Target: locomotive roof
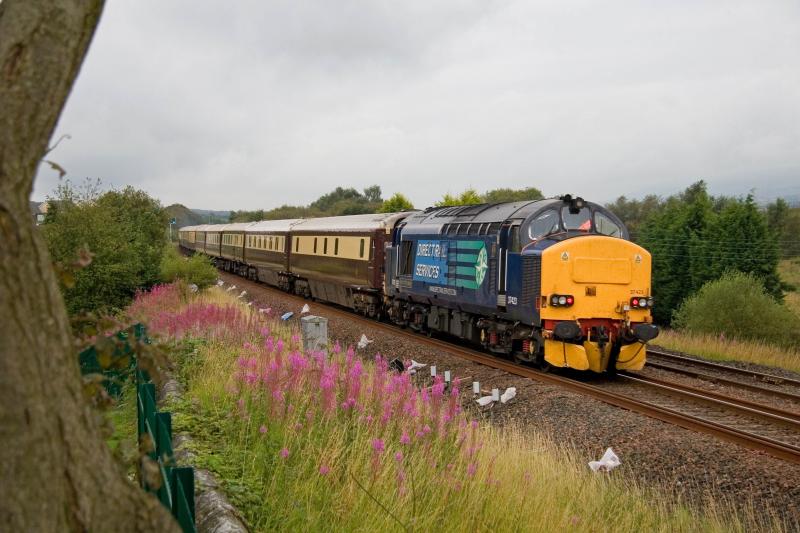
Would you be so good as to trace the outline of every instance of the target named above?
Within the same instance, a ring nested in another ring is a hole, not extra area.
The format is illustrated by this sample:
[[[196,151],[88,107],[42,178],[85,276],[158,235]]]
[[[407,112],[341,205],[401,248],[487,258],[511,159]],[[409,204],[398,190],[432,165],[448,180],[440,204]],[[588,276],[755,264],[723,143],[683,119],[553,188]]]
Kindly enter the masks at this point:
[[[337,231],[352,232],[373,231],[390,229],[400,220],[416,212],[401,212],[399,213],[389,213],[367,214],[327,217],[306,219],[292,227],[292,231]]]
[[[563,203],[558,199],[547,199],[543,200],[457,206],[430,208],[423,212],[416,213],[408,218],[403,233],[414,234],[417,227],[423,233],[431,232],[432,226],[441,228],[444,224],[465,222],[486,223],[503,222],[510,219],[524,219],[532,214],[554,205]]]

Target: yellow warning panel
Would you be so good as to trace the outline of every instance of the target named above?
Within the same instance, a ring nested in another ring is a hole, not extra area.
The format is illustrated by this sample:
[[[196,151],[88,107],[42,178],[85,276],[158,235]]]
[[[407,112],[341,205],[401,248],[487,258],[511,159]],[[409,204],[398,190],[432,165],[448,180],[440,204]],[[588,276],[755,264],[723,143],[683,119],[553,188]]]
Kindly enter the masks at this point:
[[[586,370],[590,368],[586,350],[583,346],[549,339],[545,339],[545,352],[544,357],[547,362],[556,367],[567,367],[579,370]]]
[[[611,345],[607,342],[602,351],[597,343],[588,341],[584,341],[583,345],[586,352],[589,368],[589,369],[595,372],[600,372],[604,371],[610,355]]]
[[[641,370],[644,366],[646,359],[646,346],[642,343],[637,342],[629,345],[622,346],[616,363],[616,368],[619,370]]]

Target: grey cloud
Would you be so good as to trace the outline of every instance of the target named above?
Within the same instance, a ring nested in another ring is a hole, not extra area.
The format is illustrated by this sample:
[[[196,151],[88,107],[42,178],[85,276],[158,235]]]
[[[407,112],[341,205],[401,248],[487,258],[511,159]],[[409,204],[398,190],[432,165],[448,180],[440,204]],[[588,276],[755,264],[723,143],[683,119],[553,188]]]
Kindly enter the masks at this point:
[[[403,190],[420,207],[468,186],[478,188],[538,186],[548,195],[569,191],[604,201],[621,194],[670,193],[702,177],[718,192],[738,191],[748,179],[765,194],[797,194],[800,168],[800,76],[795,55],[800,43],[798,8],[793,3],[731,2],[611,3],[581,2],[254,2],[117,2],[109,2],[97,35],[56,133],[73,135],[51,155],[75,177],[101,177],[107,184],[141,186],[166,204],[178,201],[194,207],[241,209],[307,202],[338,185],[362,187],[378,182],[387,194]],[[38,199],[54,188],[56,174],[42,167],[33,196]]]

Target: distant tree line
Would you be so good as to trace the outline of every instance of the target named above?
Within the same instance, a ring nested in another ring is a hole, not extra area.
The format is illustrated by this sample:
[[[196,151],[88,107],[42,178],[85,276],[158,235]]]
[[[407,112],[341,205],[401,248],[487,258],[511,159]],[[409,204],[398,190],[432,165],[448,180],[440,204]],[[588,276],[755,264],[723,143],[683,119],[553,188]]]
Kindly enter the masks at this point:
[[[761,282],[766,293],[779,302],[782,298],[782,285],[777,270],[779,258],[798,254],[797,241],[800,228],[800,209],[790,207],[781,198],[764,209],[759,208],[751,194],[743,198],[709,195],[705,183],[699,180],[681,193],[664,199],[651,195],[639,200],[630,200],[623,196],[606,206],[624,221],[631,233],[632,239],[650,251],[653,256],[653,290],[656,301],[654,316],[659,323],[669,324],[673,313],[686,298],[700,290],[707,283],[720,278],[726,273],[739,272],[750,275]]]
[[[374,184],[360,192],[353,188],[338,187],[329,193],[325,194],[306,206],[297,206],[285,205],[269,210],[231,211],[230,222],[249,222],[261,220],[269,220],[377,213],[401,212],[414,209],[412,202],[403,193],[396,193],[388,199],[384,200],[380,186]],[[531,187],[522,189],[501,188],[488,191],[482,194],[471,188],[457,195],[446,194],[434,205],[441,206],[470,205],[475,204],[544,199],[540,189]]]

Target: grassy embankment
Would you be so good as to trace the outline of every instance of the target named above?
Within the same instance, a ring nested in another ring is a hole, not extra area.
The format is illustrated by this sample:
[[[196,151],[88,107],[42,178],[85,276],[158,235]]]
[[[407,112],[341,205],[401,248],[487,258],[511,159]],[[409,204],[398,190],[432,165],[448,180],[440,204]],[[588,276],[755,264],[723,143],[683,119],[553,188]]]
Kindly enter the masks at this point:
[[[800,351],[770,344],[766,342],[747,341],[706,334],[696,334],[672,330],[664,330],[654,342],[654,344],[670,349],[717,361],[738,361],[783,368],[800,373]],[[785,294],[785,305],[800,317],[800,258],[781,260],[779,267],[781,279],[795,288]]]
[[[179,291],[166,287],[137,299],[131,309],[132,315],[148,323],[151,332],[183,347],[179,362],[180,374],[188,389],[183,404],[171,404],[175,429],[192,433],[198,466],[216,471],[229,495],[255,530],[514,530],[716,531],[753,530],[753,520],[738,517],[711,501],[702,515],[669,505],[665,496],[636,486],[612,474],[590,473],[585,461],[550,440],[511,429],[497,430],[469,419],[460,409],[457,392],[446,391],[440,382],[425,390],[415,387],[408,376],[388,372],[385,360],[364,361],[352,352],[333,347],[330,355],[301,353],[295,328],[242,304],[234,295],[215,287],[186,301]]]

